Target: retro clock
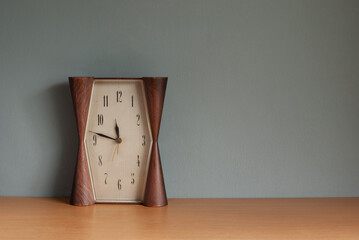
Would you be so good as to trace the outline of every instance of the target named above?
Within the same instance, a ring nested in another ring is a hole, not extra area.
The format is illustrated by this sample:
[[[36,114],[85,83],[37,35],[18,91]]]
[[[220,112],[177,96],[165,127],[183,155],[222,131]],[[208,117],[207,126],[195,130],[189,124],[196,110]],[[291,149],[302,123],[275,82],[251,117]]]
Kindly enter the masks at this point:
[[[79,139],[77,161],[70,204],[80,206],[97,203],[138,203],[147,206],[162,206],[167,205],[167,201],[158,146],[158,137],[167,79],[161,77],[125,78],[70,77],[69,82],[75,110]]]

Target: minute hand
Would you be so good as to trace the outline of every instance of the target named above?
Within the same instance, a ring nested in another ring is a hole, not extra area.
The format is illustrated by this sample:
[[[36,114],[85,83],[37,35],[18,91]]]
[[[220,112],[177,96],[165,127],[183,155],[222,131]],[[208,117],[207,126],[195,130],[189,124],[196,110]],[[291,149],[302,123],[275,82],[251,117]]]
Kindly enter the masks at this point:
[[[103,134],[94,132],[93,131],[89,131],[99,136],[113,140],[117,140],[116,139]]]

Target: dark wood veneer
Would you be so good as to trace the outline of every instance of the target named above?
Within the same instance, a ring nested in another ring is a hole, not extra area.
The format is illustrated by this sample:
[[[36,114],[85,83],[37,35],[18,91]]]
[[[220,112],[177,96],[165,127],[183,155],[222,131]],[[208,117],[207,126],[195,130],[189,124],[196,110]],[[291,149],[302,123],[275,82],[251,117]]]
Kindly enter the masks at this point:
[[[162,113],[164,99],[167,82],[167,78],[163,77],[154,78],[150,77],[139,78],[144,82],[145,92],[149,114],[151,130],[153,137],[153,141],[144,198],[143,205],[148,206],[164,206],[168,204],[166,194],[162,170],[158,144],[158,137]],[[70,86],[74,107],[76,117],[79,141],[77,160],[72,192],[70,202],[72,205],[81,206],[91,205],[95,203],[90,176],[84,142],[84,138],[93,83],[95,79],[94,77],[69,77]],[[112,78],[115,79],[135,79],[133,78]]]
[[[153,141],[149,168],[144,199],[143,204],[147,206],[163,206],[168,204],[166,194],[163,176],[161,163],[158,144],[158,138],[161,119],[163,107],[165,92],[167,83],[167,78],[143,78],[145,89],[148,108],[150,120],[151,129],[153,137]]]

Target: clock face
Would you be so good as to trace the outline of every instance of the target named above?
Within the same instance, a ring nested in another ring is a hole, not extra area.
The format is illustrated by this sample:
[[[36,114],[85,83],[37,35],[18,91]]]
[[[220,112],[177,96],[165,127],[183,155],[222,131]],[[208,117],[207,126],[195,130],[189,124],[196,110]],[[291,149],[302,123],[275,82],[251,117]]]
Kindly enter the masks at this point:
[[[142,80],[132,79],[102,79],[94,81],[85,136],[85,143],[93,190],[96,202],[142,202],[146,183],[148,167],[152,142],[152,136],[149,123],[148,113],[143,83]]]

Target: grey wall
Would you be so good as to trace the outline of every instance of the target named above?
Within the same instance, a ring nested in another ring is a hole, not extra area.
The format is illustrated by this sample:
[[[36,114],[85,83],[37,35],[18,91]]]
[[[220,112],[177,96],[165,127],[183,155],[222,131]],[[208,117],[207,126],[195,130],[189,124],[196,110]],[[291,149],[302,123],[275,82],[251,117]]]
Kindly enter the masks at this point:
[[[359,196],[359,1],[279,1],[181,1],[91,1],[35,0],[9,1],[0,0],[0,196],[69,196],[76,157],[77,139],[75,122],[67,80],[67,76],[127,77],[168,76],[169,80],[160,134],[160,145],[168,197],[274,197]]]

